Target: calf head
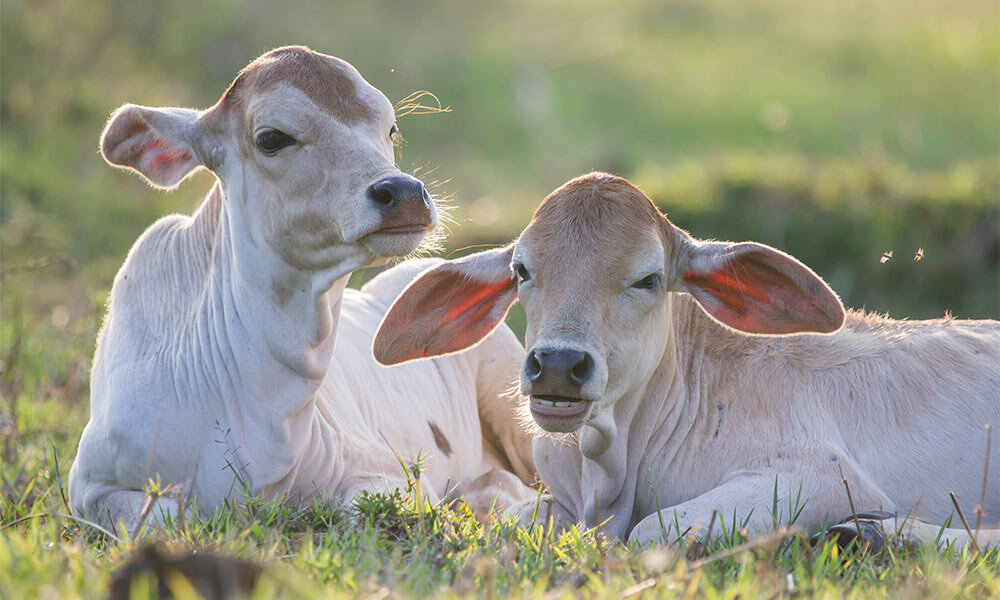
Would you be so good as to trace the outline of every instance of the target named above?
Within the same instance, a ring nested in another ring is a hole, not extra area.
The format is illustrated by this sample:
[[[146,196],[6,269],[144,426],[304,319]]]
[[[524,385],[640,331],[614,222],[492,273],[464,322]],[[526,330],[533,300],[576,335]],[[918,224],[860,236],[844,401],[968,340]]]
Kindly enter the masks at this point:
[[[757,243],[700,242],[674,226],[640,190],[624,179],[598,172],[569,181],[546,198],[516,243],[437,266],[413,282],[398,298],[383,321],[374,343],[375,357],[385,365],[460,350],[478,342],[500,323],[513,300],[519,298],[527,314],[526,357],[521,373],[521,392],[531,397],[532,418],[544,429],[557,432],[574,431],[592,418],[595,407],[606,410],[631,387],[644,386],[662,360],[668,341],[672,292],[689,293],[710,316],[729,327],[750,334],[829,333],[841,328],[844,318],[843,306],[827,285],[806,266],[782,252]]]
[[[101,150],[108,163],[137,171],[156,187],[172,188],[200,166],[212,170],[221,182],[236,239],[252,246],[267,244],[278,257],[299,270],[317,270],[332,267],[349,257],[367,264],[380,258],[412,252],[437,221],[434,205],[420,181],[399,171],[394,164],[394,143],[398,137],[392,104],[348,63],[303,47],[284,47],[263,55],[242,70],[216,105],[204,111],[124,105],[113,114],[102,136]]]

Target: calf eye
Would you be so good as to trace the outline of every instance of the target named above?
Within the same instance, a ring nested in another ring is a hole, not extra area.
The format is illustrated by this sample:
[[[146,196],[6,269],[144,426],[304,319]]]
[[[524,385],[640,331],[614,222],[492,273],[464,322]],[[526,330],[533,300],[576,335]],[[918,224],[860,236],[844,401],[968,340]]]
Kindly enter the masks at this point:
[[[526,268],[522,263],[518,263],[514,265],[514,270],[518,278],[519,284],[529,280],[531,278],[530,274]]]
[[[266,155],[273,155],[279,150],[285,147],[296,143],[296,140],[290,136],[278,130],[272,129],[267,129],[259,133],[256,138],[256,143],[259,149]]]
[[[636,282],[632,286],[633,288],[651,290],[655,289],[660,285],[661,275],[658,273],[653,273]]]

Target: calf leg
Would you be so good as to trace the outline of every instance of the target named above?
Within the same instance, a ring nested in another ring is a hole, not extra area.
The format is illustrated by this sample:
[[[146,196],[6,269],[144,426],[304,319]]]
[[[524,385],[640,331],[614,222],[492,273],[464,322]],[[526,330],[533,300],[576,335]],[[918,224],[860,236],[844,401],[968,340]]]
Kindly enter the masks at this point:
[[[794,476],[786,473],[742,472],[725,480],[722,484],[691,500],[663,509],[641,519],[629,533],[628,542],[644,546],[655,543],[669,543],[681,534],[705,532],[714,512],[718,511],[718,519],[726,520],[735,517],[739,520],[748,519],[747,528],[750,535],[757,535],[788,523],[798,513],[795,523],[810,529],[818,528],[830,514],[839,514],[844,491],[836,487],[837,482],[809,477],[810,469],[795,469],[797,473],[807,474]],[[879,491],[851,486],[855,501],[870,505],[891,506],[887,497]],[[727,529],[732,528],[733,523],[725,523]],[[721,533],[721,529],[714,529],[713,534]]]
[[[92,484],[89,489],[85,490],[80,505],[74,497],[73,512],[87,516],[99,525],[118,535],[125,533],[130,536],[136,535],[140,519],[145,526],[162,528],[169,522],[176,522],[181,507],[176,496],[154,498],[149,494],[140,490],[126,490],[110,484]],[[189,518],[191,514],[185,514],[185,518]]]
[[[773,524],[768,516],[766,527],[762,520],[764,511],[773,503],[774,477],[745,476],[727,482],[691,500],[662,509],[641,519],[628,534],[628,544],[643,547],[657,543],[668,544],[681,535],[705,533],[714,512],[718,511],[725,520],[735,514],[735,518],[740,519],[750,516],[749,527],[754,534]],[[779,502],[788,495],[779,493]],[[717,528],[714,533],[721,533]]]

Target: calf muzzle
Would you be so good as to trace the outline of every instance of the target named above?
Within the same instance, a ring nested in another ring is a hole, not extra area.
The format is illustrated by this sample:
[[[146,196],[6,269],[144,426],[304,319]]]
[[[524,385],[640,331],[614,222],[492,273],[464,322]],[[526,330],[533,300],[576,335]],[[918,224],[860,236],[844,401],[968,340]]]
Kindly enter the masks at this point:
[[[374,206],[383,213],[383,228],[414,226],[422,225],[426,227],[431,224],[431,201],[430,197],[421,181],[409,175],[403,174],[398,174],[381,179],[370,186],[367,193],[369,199]]]
[[[595,362],[588,352],[565,348],[543,348],[534,348],[528,353],[523,368],[522,375],[530,391],[530,408],[533,419],[543,429],[553,432],[575,432],[587,421],[593,407],[593,402],[581,398],[583,388],[594,376]]]
[[[523,371],[531,385],[532,395],[559,396],[575,399],[579,398],[583,387],[593,376],[595,370],[594,361],[588,352],[563,348],[539,348],[530,350],[525,361]]]

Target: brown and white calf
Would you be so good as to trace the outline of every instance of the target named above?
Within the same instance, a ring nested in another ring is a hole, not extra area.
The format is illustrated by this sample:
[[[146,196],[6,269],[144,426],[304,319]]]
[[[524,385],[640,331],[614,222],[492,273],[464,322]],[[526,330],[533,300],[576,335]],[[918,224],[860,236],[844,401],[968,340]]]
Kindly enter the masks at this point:
[[[643,544],[707,525],[715,509],[725,518],[749,516],[752,532],[771,527],[776,492],[778,519],[786,521],[798,498],[804,506],[798,520],[812,530],[851,514],[840,473],[848,479],[857,509],[884,510],[926,521],[904,531],[927,539],[955,512],[948,494],[953,490],[970,520],[980,501],[987,447],[987,425],[1000,426],[1000,323],[993,321],[900,321],[844,310],[838,298],[816,274],[792,257],[762,244],[698,241],[673,225],[638,188],[622,179],[597,172],[571,181],[547,196],[516,243],[437,266],[414,281],[397,300],[381,325],[373,349],[385,365],[471,347],[500,323],[509,305],[518,297],[527,314],[527,355],[521,374],[521,392],[530,398],[531,417],[547,432],[534,439],[535,464],[550,493],[537,515],[594,526],[611,517],[604,531]],[[1000,435],[994,435],[981,522],[995,528],[1000,518]],[[531,500],[513,510],[529,521],[536,508]],[[997,539],[997,531],[983,531],[980,545]],[[964,540],[964,533],[953,529],[945,537]]]
[[[151,479],[183,486],[182,496],[195,499],[198,510],[212,512],[236,490],[308,504],[316,497],[349,500],[364,490],[385,490],[405,485],[406,475],[398,462],[426,458],[423,489],[431,499],[462,492],[475,508],[521,499],[529,491],[521,482],[533,480],[530,438],[514,422],[515,406],[501,396],[515,378],[524,351],[511,331],[501,328],[475,353],[389,369],[374,362],[370,349],[376,327],[392,300],[415,275],[436,261],[409,261],[388,270],[358,291],[345,288],[353,270],[413,252],[438,221],[435,206],[420,181],[399,171],[394,161],[394,107],[348,63],[301,47],[286,47],[264,54],[243,70],[215,106],[205,111],[125,105],[112,114],[100,144],[108,163],[138,172],[156,187],[170,188],[201,166],[216,174],[216,183],[194,216],[171,215],[156,222],[137,240],[115,280],[93,364],[90,415],[69,480],[72,511],[110,527],[133,528],[148,499],[143,490]],[[176,515],[177,502],[163,497],[152,506],[152,523]]]

